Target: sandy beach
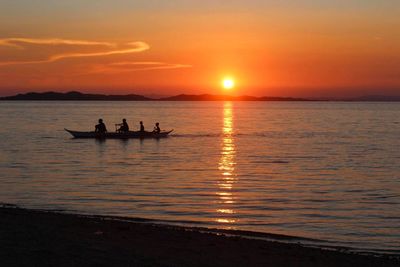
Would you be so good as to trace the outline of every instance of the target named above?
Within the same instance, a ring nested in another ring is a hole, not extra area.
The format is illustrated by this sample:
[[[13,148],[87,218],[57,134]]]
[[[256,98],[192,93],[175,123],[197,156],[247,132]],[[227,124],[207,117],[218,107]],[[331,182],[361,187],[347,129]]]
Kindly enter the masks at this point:
[[[228,235],[222,232],[206,233],[192,228],[119,220],[98,216],[88,216],[24,209],[12,207],[1,207],[0,212],[0,257],[2,266],[309,266],[399,266],[400,262],[398,258],[382,256],[363,255],[305,247],[298,244],[287,244],[279,242],[250,239]]]

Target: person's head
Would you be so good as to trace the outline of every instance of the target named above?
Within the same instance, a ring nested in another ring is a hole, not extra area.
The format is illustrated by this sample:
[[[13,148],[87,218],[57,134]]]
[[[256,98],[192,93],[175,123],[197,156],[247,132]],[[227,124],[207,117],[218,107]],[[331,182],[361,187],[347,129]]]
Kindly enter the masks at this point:
[[[103,120],[101,119],[98,120],[99,123],[103,123]]]
[[[141,126],[143,123],[141,120],[140,122]]]
[[[159,123],[157,121],[156,126],[159,126]]]
[[[126,122],[126,119],[124,117],[123,122]]]

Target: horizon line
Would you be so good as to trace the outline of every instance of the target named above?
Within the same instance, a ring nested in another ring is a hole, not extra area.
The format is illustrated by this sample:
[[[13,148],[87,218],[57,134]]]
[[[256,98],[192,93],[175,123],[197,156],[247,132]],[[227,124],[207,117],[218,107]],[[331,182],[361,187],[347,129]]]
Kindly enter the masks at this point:
[[[106,98],[119,97],[123,98],[124,97],[135,96],[144,98],[142,101],[149,100],[147,101],[167,100],[171,99],[171,101],[185,101],[176,98],[182,97],[193,98],[200,97],[221,98],[223,99],[210,99],[210,101],[224,101],[224,98],[234,98],[229,101],[246,101],[239,98],[253,98],[247,101],[265,101],[265,98],[288,100],[307,101],[327,101],[331,100],[344,101],[349,101],[358,99],[365,100],[371,99],[380,100],[393,100],[400,101],[400,95],[374,94],[367,94],[355,96],[309,96],[305,97],[289,96],[279,96],[265,95],[261,96],[245,95],[215,94],[208,93],[192,94],[183,93],[171,95],[164,95],[160,94],[160,97],[155,97],[158,93],[144,94],[133,93],[123,94],[95,93],[90,92],[88,93],[74,90],[65,92],[55,91],[48,91],[38,92],[32,91],[24,93],[19,93],[12,95],[4,96],[0,96],[0,100],[25,100],[29,101],[29,99],[9,99],[7,98],[27,97],[31,94],[41,95],[52,94],[58,94],[66,96],[73,93],[89,97],[97,96]],[[78,101],[81,99],[64,99],[65,101],[69,101],[74,100]],[[194,101],[208,101],[203,99],[193,100]],[[97,99],[87,99],[87,101],[94,101]],[[41,99],[44,100],[53,100],[57,101],[57,99]],[[107,101],[107,98],[102,100]],[[127,101],[133,101],[128,99],[127,99]],[[63,99],[59,99],[61,102]]]

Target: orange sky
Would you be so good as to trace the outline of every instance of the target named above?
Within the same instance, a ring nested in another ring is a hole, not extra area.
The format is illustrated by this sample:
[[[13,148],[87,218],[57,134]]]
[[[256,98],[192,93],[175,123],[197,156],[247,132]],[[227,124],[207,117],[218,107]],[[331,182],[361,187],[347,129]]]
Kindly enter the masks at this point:
[[[46,0],[39,2],[25,1],[3,1],[0,5],[0,95],[8,95],[18,92],[54,90],[58,91],[79,90],[85,92],[130,93],[169,95],[181,93],[204,93],[223,94],[219,81],[226,75],[234,77],[237,84],[235,90],[228,93],[237,95],[310,96],[339,96],[373,94],[400,94],[400,2],[388,0],[313,1],[309,0],[275,2],[258,0],[240,1],[187,1],[179,0],[163,1],[93,0],[83,1],[73,0],[62,3]]]

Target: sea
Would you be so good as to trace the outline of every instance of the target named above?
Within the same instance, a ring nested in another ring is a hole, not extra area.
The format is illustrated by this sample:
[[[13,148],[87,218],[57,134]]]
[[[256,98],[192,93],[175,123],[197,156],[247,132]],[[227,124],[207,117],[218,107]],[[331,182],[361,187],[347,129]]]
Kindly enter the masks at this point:
[[[368,102],[183,102],[153,101],[136,102],[68,101],[0,101],[0,204],[14,204],[22,207],[88,214],[151,219],[157,222],[209,228],[240,230],[294,236],[334,246],[351,248],[357,250],[400,254],[400,103]],[[142,120],[147,130],[152,130],[155,122],[159,122],[163,130],[174,130],[169,138],[161,139],[98,140],[92,139],[74,139],[64,129],[92,131],[99,118],[103,119],[109,131],[115,131],[115,124],[126,118],[131,129],[137,130]]]

